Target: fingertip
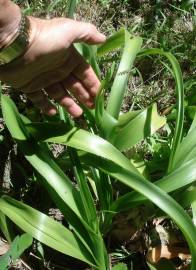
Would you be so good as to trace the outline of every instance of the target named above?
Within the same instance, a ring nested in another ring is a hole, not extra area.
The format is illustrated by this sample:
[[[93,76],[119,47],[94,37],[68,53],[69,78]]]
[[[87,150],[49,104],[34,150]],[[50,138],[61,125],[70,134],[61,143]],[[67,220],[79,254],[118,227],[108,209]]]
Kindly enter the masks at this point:
[[[75,118],[80,117],[82,115],[83,111],[79,105],[75,103],[75,102],[71,97],[67,95],[68,96],[63,97],[59,102],[60,105],[65,108],[70,115]]]
[[[75,35],[73,41],[74,42],[81,42],[81,41],[92,45],[101,43],[105,42],[106,38],[106,36],[102,33],[99,32],[95,25],[91,24],[92,23],[78,22],[74,22],[77,23],[77,31],[75,31]]]
[[[42,109],[43,113],[49,115],[47,116],[52,116],[56,115],[57,111],[55,108],[51,108],[49,109]]]
[[[98,42],[102,43],[106,41],[106,36],[102,33],[99,32],[99,39],[100,41]]]
[[[73,116],[71,117],[77,118],[81,116],[83,114],[83,110],[81,108],[81,106],[80,108],[77,104],[76,106],[71,106],[73,107],[69,108],[69,113]]]
[[[86,42],[93,45],[93,44],[97,44],[104,43],[106,40],[106,36],[103,34],[97,31],[96,33],[92,33],[92,34]]]

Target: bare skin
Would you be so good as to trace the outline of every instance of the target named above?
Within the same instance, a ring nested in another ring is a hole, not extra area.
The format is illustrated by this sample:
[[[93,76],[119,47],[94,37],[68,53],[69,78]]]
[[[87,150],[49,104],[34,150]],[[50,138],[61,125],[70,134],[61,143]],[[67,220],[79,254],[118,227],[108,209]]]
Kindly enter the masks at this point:
[[[82,114],[82,110],[78,104],[73,100],[72,95],[76,97],[79,101],[91,109],[94,104],[94,99],[99,89],[100,83],[97,77],[91,67],[75,49],[72,43],[79,42],[84,42],[90,44],[97,44],[105,41],[105,36],[98,32],[94,25],[63,18],[57,18],[49,20],[44,20],[32,17],[29,17],[31,26],[30,41],[29,47],[25,54],[21,57],[4,66],[0,67],[0,80],[16,89],[22,90],[34,104],[40,108],[45,114],[52,115],[56,113],[56,107],[50,102],[49,98],[53,99],[66,109],[73,117],[77,117]],[[42,88],[46,91],[47,95],[43,93]]]

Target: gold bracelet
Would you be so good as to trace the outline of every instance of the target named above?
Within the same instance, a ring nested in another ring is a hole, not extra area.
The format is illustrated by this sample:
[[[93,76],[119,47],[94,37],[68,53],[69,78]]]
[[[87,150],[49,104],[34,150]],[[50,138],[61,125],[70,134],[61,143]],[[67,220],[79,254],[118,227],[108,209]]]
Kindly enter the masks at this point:
[[[30,24],[28,17],[22,14],[20,24],[17,32],[16,37],[12,43],[6,47],[4,47],[1,49],[0,50],[0,66],[4,65],[9,63],[23,54],[24,54],[29,44],[29,40]]]

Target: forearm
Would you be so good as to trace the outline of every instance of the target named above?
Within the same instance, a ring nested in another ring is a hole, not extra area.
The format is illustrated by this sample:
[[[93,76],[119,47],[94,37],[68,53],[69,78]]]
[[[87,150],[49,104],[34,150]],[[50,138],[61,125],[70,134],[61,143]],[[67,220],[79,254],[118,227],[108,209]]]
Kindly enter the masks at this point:
[[[13,3],[12,1],[8,0],[0,0],[0,48],[1,48],[8,45],[13,39],[17,31],[21,18],[21,12],[19,6]]]

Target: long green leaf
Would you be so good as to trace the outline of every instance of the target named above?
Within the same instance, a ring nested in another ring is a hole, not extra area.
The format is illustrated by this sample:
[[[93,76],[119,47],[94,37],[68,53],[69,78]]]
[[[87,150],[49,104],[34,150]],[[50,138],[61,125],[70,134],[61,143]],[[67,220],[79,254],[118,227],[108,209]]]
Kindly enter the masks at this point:
[[[168,193],[179,190],[180,189],[190,185],[195,182],[196,178],[196,158],[195,158],[190,161],[184,164],[175,170],[171,173],[159,180],[154,183],[157,186],[163,190]],[[112,207],[113,211],[121,211],[142,203],[146,201],[145,197],[138,193],[134,191],[126,194],[118,199],[114,203]]]
[[[130,39],[130,35],[125,29],[125,41],[123,53],[117,72],[116,76],[113,83],[110,94],[107,106],[107,112],[113,117],[117,119],[118,119],[122,102],[124,97],[131,68],[138,52],[140,51],[142,43],[142,39],[138,37],[133,37],[135,38]]]
[[[74,234],[64,227],[59,223],[50,218],[44,214],[21,202],[15,200],[7,196],[3,196],[0,200],[0,210],[7,216],[23,230],[32,236],[39,241],[63,253],[86,262],[91,265],[94,265],[94,261],[88,251],[74,235]]]
[[[177,106],[177,113],[175,130],[172,144],[171,151],[168,168],[168,172],[169,172],[173,169],[174,165],[174,161],[176,152],[182,139],[183,124],[184,118],[184,90],[182,74],[180,67],[180,66],[177,60],[171,53],[163,51],[164,50],[158,49],[148,49],[141,51],[140,56],[149,55],[161,55],[167,58],[172,66],[172,74],[174,77],[176,85]]]

